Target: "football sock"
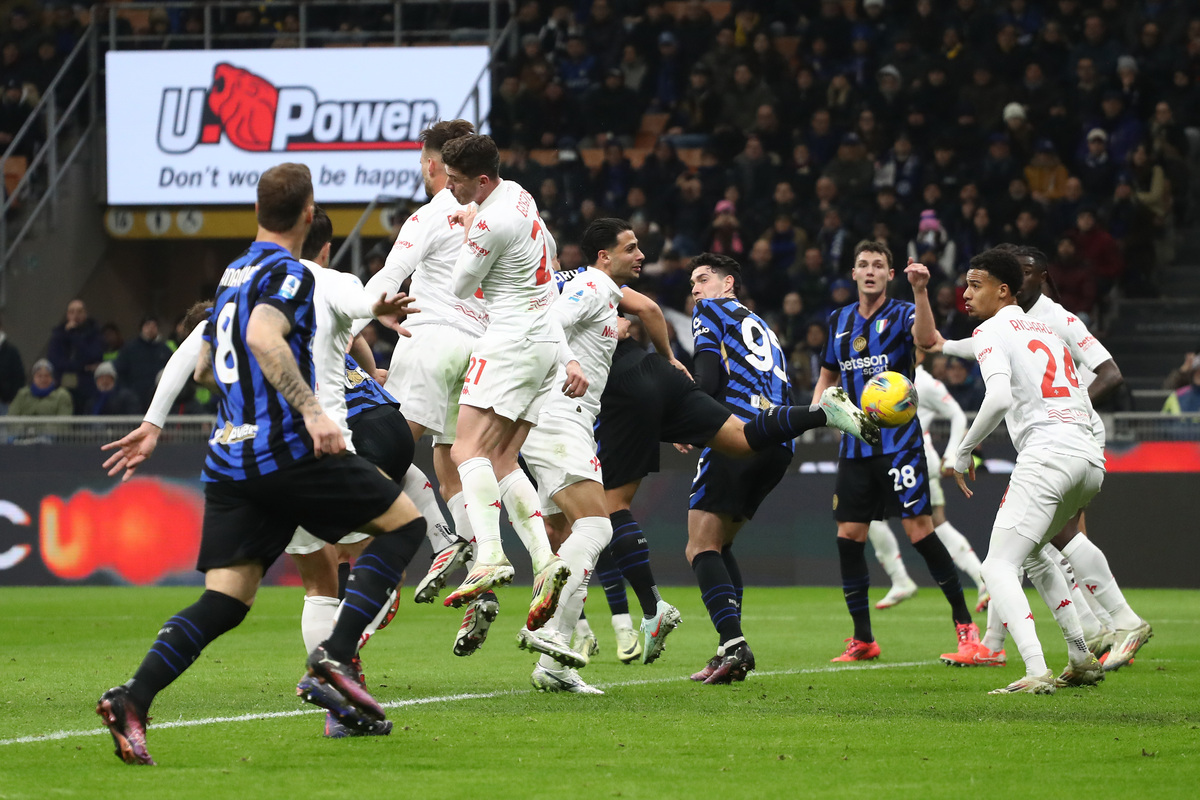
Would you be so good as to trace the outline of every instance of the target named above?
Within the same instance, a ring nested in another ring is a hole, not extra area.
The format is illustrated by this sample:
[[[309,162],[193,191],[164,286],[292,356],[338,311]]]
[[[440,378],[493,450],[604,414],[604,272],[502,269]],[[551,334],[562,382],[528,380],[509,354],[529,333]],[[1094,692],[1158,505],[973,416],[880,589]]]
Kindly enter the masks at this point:
[[[611,619],[612,625],[615,632],[622,631],[629,631],[633,630],[632,620],[629,613],[614,614]]]
[[[610,615],[629,615],[629,608],[624,578],[612,555],[611,546],[604,549],[597,560],[596,569],[596,577],[604,590],[610,610]]]
[[[1130,608],[1113,576],[1105,555],[1086,535],[1080,534],[1070,541],[1061,553],[1071,563],[1086,600],[1089,594],[1109,613],[1115,628],[1127,630],[1138,627],[1142,619]]]
[[[933,534],[913,543],[914,548],[920,553],[925,560],[931,575],[942,590],[951,607],[953,619],[956,624],[968,624],[972,621],[954,563],[949,553],[939,537]]]
[[[332,634],[324,644],[331,657],[339,661],[348,662],[356,654],[361,635],[391,601],[392,593],[398,587],[404,570],[411,561],[425,538],[426,522],[421,516],[386,534],[376,536],[358,560],[351,572],[344,601]]]
[[[966,537],[957,530],[948,520],[934,528],[935,533],[945,546],[957,568],[963,572],[971,579],[978,589],[982,590],[984,586],[980,573],[981,563]]]
[[[126,685],[135,700],[143,711],[148,710],[156,695],[173,681],[193,663],[207,644],[242,623],[250,607],[234,597],[212,590],[206,590],[195,603],[168,619],[158,633],[154,643],[132,678]]]
[[[893,586],[902,586],[913,583],[903,562],[898,542],[893,532],[887,522],[878,520],[870,523],[868,530],[868,537],[877,559],[890,578]]]
[[[645,618],[652,618],[656,613],[657,603],[661,598],[656,585],[650,565],[650,554],[647,542],[639,525],[628,509],[615,512],[610,515],[613,533],[610,551],[623,576],[627,580],[637,596]]]
[[[1025,565],[1026,573],[1041,598],[1050,610],[1059,626],[1068,645],[1070,659],[1072,663],[1084,663],[1090,654],[1084,638],[1081,624],[1076,610],[1077,604],[1071,599],[1071,591],[1053,558],[1044,549],[1029,557]]]
[[[582,613],[588,585],[596,559],[611,539],[611,523],[607,517],[587,517],[577,520],[572,527],[572,532],[559,548],[559,555],[569,566],[571,573],[562,591],[556,612],[546,627],[556,640],[568,644]],[[544,654],[539,662],[547,668],[560,668],[552,658]]]
[[[339,562],[338,567],[338,599],[341,600],[345,598],[345,591],[351,569],[350,563],[346,562]]]
[[[722,645],[730,640],[743,637],[736,593],[729,574],[720,553],[713,551],[702,551],[693,558],[692,565],[704,602]]]
[[[404,477],[402,485],[403,490],[417,508],[419,514],[427,520],[427,535],[434,553],[439,553],[458,540],[451,531],[437,501],[437,497],[431,482],[422,470],[415,465],[410,465]]]
[[[1025,664],[1027,675],[1043,675],[1048,667],[1037,635],[1033,615],[1020,581],[1020,570],[1035,545],[1011,529],[994,529],[990,541],[988,555],[982,566],[982,574],[992,596],[991,606],[995,606],[1001,620],[1015,643]]]
[[[367,640],[374,634],[383,623],[387,616],[396,597],[399,588],[391,590],[380,610],[364,630],[360,637],[358,648],[360,649],[366,644]]]
[[[319,596],[305,596],[301,619],[302,635],[306,654],[311,652],[331,635],[339,604],[338,598]]]
[[[447,503],[455,528],[454,533],[457,538],[469,542],[474,540],[474,535],[464,502],[464,493],[460,491],[449,499]]]
[[[582,638],[595,635],[594,634],[586,617],[585,610],[581,610],[581,613],[575,627],[575,634]],[[585,593],[585,602],[586,600],[586,591]]]
[[[537,492],[527,475],[520,468],[503,477],[498,483],[501,498],[511,524],[530,555],[535,574],[541,571],[554,556],[546,532]]]
[[[990,602],[986,612],[986,631],[981,639],[981,645],[994,652],[1003,649],[1005,641],[1005,629],[998,608]]]
[[[865,556],[866,543],[838,536],[837,541],[845,602],[854,624],[853,638],[868,643],[874,641],[870,619],[868,596],[869,580],[869,571]]]
[[[1052,544],[1045,544],[1043,550],[1055,563],[1071,591],[1072,600],[1076,607],[1076,613],[1080,620],[1084,634],[1087,639],[1094,639],[1102,635],[1105,625],[1097,617],[1084,596],[1079,586],[1072,566]]]
[[[741,615],[743,606],[744,584],[737,561],[732,551],[732,545],[726,545],[722,547],[721,554],[735,591],[738,606],[739,616]]]
[[[463,505],[476,541],[474,557],[478,563],[491,564],[502,562],[505,558],[501,543],[499,526],[501,503],[501,493],[490,461],[482,457],[468,459],[457,467],[463,488]]]
[[[827,418],[823,409],[803,406],[780,406],[758,414],[745,424],[744,435],[751,449],[761,450],[771,445],[789,442],[808,430],[826,426]]]

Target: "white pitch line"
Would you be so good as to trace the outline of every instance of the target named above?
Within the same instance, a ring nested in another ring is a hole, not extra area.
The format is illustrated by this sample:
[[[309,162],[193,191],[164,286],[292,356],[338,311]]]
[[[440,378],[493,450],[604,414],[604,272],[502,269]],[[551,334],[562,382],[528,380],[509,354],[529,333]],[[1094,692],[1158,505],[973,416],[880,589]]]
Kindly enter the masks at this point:
[[[158,730],[296,717],[310,714],[325,713],[323,709],[314,708],[275,712],[266,712],[227,717],[216,717],[188,720],[166,721],[152,725],[150,730]],[[747,677],[756,678],[776,676],[876,670],[930,665],[937,662],[923,661],[914,661],[841,667],[824,667],[757,672],[753,672]],[[500,690],[486,693],[466,693],[391,701],[380,704],[386,709],[469,700],[479,700],[511,695],[532,694],[534,690]],[[54,741],[77,737],[100,736],[109,732],[106,727],[85,730],[63,731],[0,740],[0,746]],[[643,679],[602,684],[595,684],[600,688],[615,688],[666,683],[687,680],[688,676],[673,676],[664,678]]]

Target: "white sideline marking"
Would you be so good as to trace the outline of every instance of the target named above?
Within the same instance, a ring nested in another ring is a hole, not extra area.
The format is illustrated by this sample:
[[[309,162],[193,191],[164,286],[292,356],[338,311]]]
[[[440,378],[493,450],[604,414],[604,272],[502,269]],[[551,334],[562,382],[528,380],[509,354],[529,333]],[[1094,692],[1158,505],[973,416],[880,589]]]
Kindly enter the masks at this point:
[[[149,730],[160,730],[294,717],[325,712],[318,708],[306,708],[288,711],[255,713],[237,716],[168,721],[153,724]],[[937,663],[932,661],[913,661],[840,667],[824,667],[756,672],[750,673],[749,678],[789,675],[875,670],[931,665]],[[381,704],[385,709],[469,700],[490,699],[507,695],[532,694],[535,690],[501,690],[487,693],[465,693],[390,701]],[[85,730],[63,731],[0,740],[0,746],[52,741],[85,736],[100,736],[109,733],[106,727]],[[687,675],[596,684],[600,688],[613,688],[675,682],[689,679]]]

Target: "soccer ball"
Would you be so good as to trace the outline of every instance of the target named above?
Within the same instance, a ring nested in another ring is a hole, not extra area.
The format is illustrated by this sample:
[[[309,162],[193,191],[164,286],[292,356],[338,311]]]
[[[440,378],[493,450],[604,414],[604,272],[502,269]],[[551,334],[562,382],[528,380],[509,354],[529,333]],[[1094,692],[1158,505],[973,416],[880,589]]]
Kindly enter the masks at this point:
[[[912,420],[917,410],[918,397],[913,383],[901,373],[889,371],[878,374],[869,381],[864,388],[861,399],[861,408],[881,426],[891,428],[903,426]]]

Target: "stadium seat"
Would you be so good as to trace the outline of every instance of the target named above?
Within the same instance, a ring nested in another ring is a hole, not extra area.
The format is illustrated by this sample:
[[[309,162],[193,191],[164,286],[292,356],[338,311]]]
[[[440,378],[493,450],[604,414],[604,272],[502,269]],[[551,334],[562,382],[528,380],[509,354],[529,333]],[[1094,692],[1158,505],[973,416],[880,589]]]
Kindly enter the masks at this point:
[[[11,196],[16,190],[28,170],[28,159],[23,156],[11,156],[5,161],[4,172],[4,178],[5,196]],[[13,202],[13,208],[19,207],[20,197]]]

